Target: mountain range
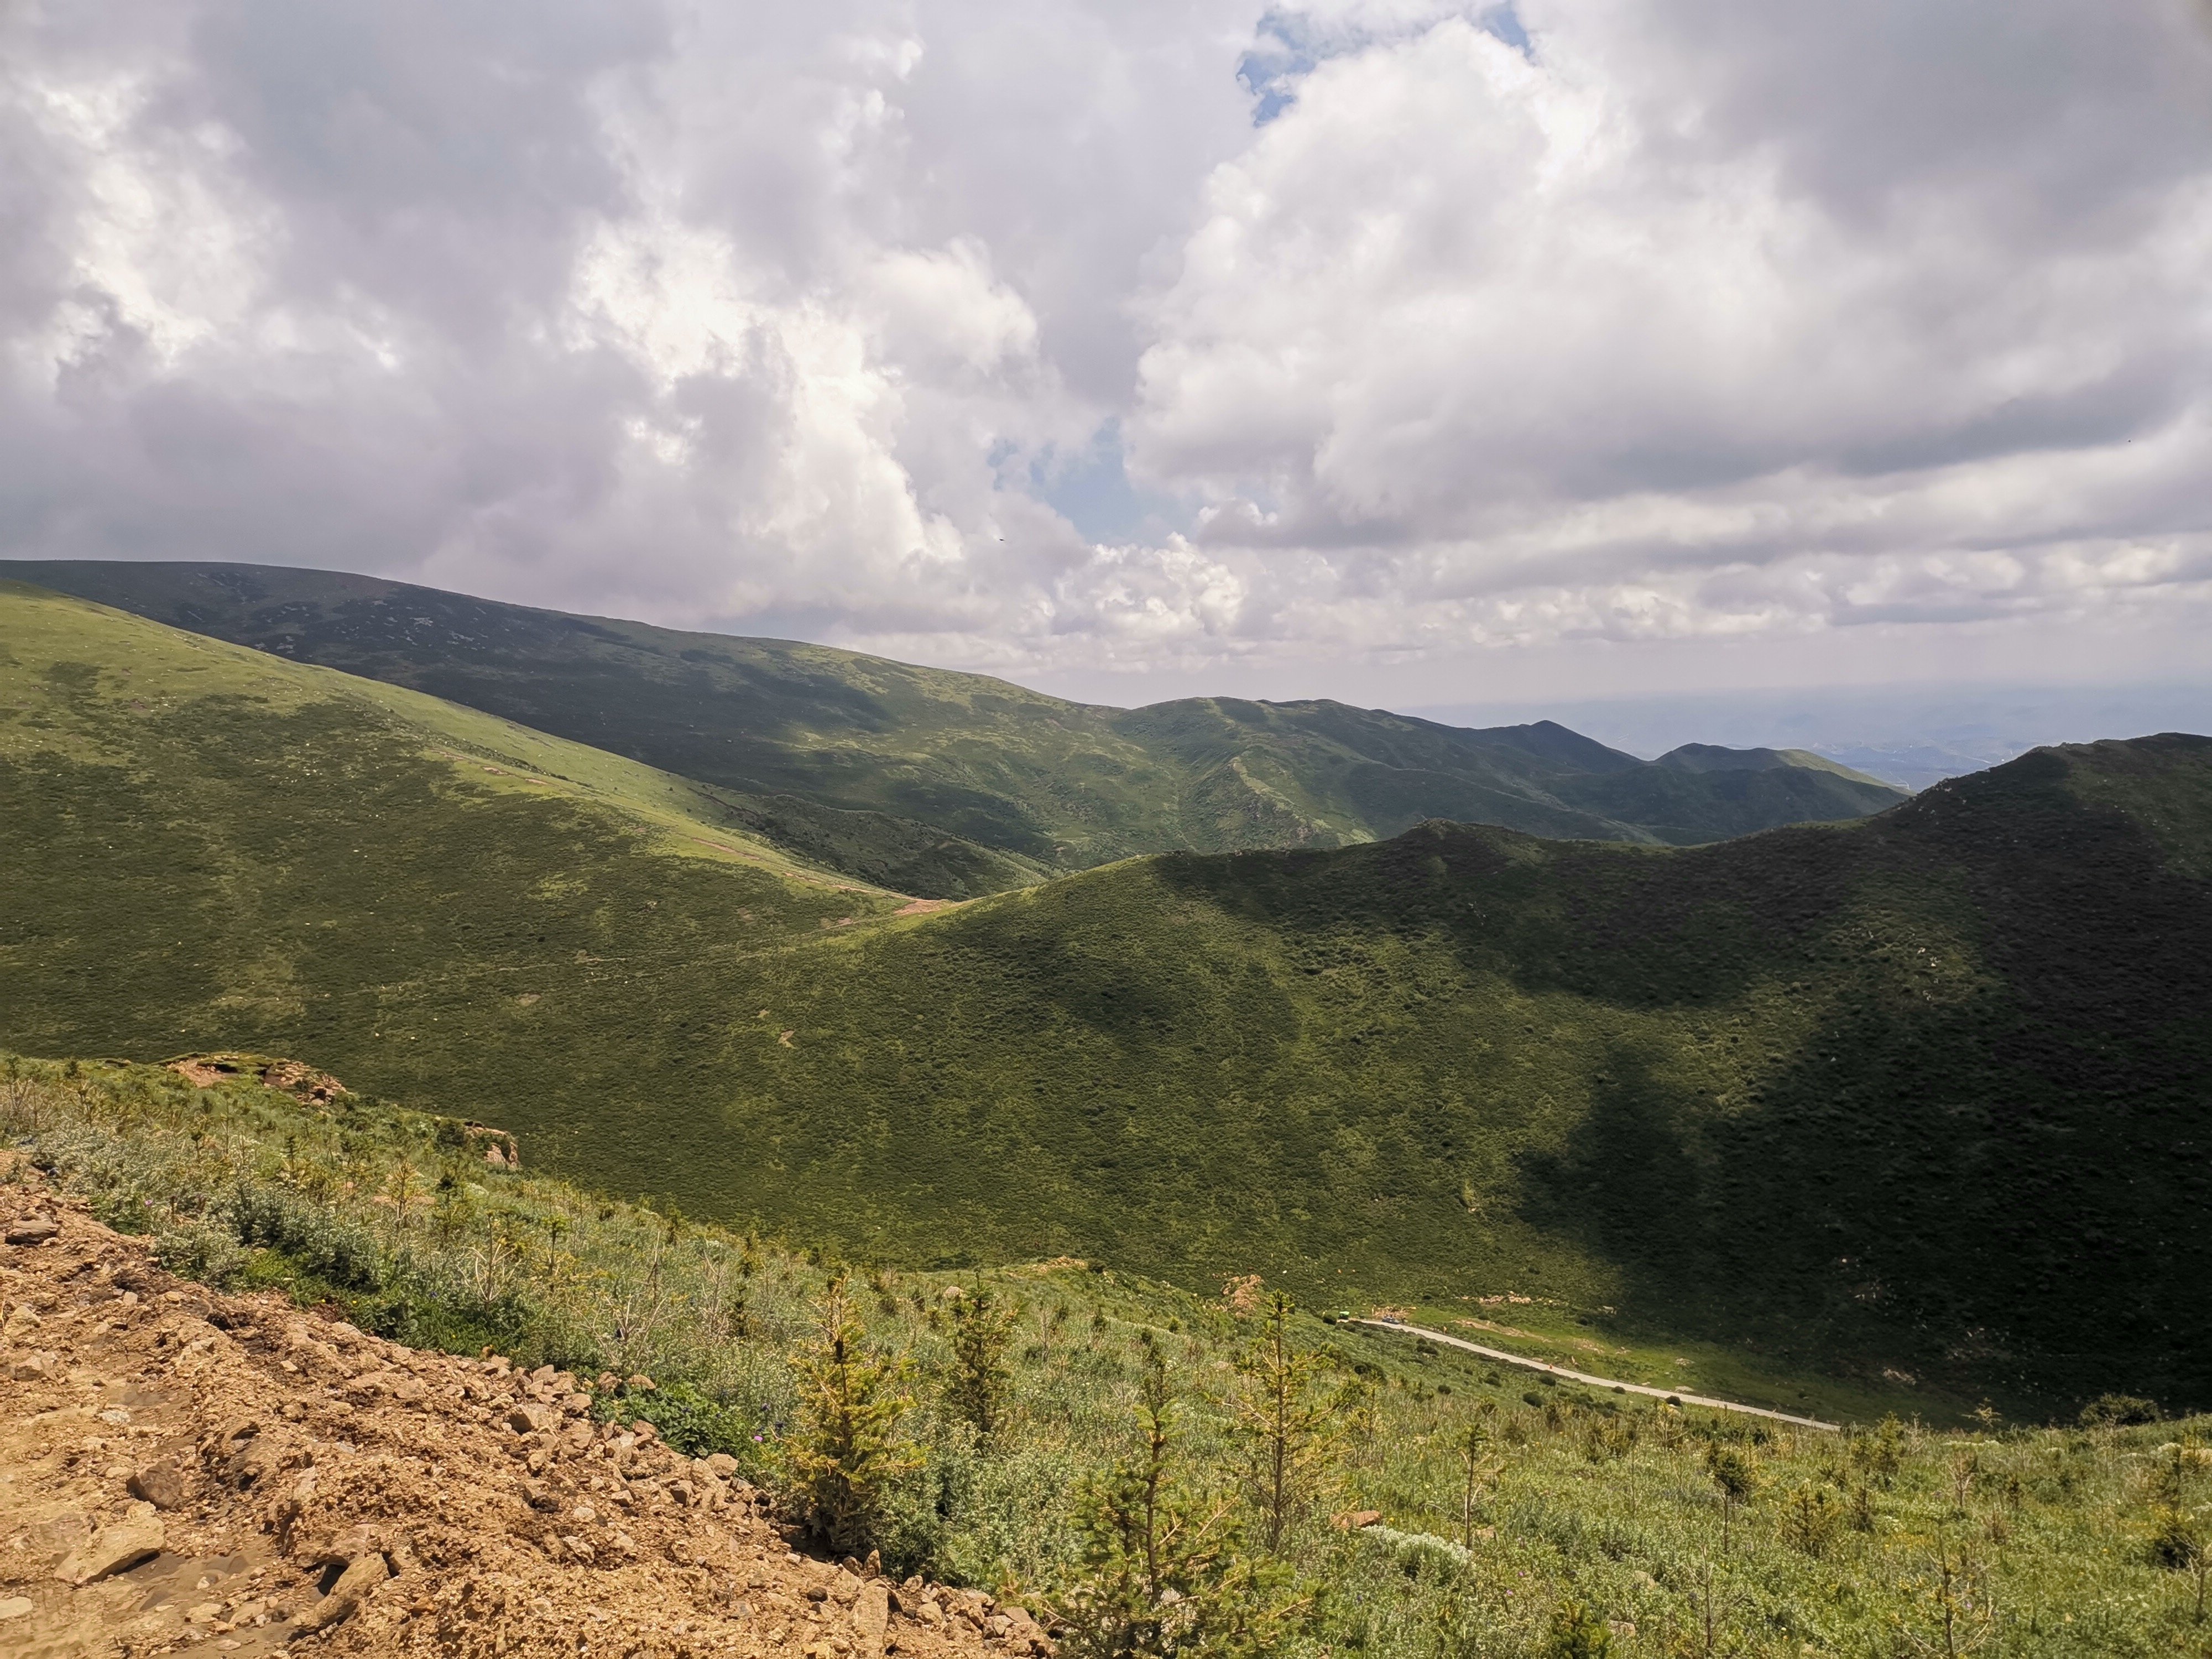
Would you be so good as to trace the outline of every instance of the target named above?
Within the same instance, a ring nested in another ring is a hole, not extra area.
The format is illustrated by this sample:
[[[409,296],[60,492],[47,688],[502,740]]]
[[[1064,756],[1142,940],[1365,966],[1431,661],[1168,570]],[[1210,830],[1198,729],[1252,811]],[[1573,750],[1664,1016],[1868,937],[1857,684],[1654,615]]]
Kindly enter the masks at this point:
[[[947,906],[866,881],[755,832],[732,791],[417,691],[190,633],[45,589],[0,584],[0,828],[9,854],[0,921],[0,1043],[24,1052],[159,1057],[198,1048],[299,1054],[377,1094],[516,1130],[534,1164],[701,1215],[750,1218],[863,1259],[938,1266],[1080,1254],[1196,1286],[1257,1271],[1309,1297],[1546,1296],[1652,1331],[1744,1343],[1802,1367],[2034,1401],[2123,1388],[2179,1401],[2211,1400],[2212,740],[2177,735],[2041,750],[1867,816],[1682,848],[1429,819],[1385,840],[1159,853]],[[1526,740],[1583,758],[1583,778],[1835,776],[1693,752],[1632,774],[1536,726]],[[832,653],[820,686],[850,685],[861,670]]]
[[[923,668],[820,646],[675,630],[501,604],[376,578],[309,570],[222,564],[13,562],[0,573],[236,644],[418,690],[678,774],[712,794],[732,820],[797,856],[871,884],[923,897],[975,897],[1147,853],[1354,845],[1386,838],[1431,817],[1492,823],[1541,836],[1682,846],[1794,823],[1856,817],[1898,804],[1905,792],[1801,750],[1725,750],[1692,744],[1648,763],[1547,721],[1475,731],[1326,701],[1271,702],[1199,697],[1127,710],[1066,702],[988,677]]]

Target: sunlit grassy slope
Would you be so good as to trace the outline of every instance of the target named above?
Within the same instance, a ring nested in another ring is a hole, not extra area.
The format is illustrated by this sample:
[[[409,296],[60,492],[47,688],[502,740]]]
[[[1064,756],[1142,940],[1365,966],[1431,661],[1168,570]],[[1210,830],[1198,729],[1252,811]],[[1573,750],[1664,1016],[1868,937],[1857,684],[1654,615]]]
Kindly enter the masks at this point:
[[[465,1029],[499,1048],[526,1042],[534,971],[549,962],[583,995],[613,997],[636,963],[710,965],[901,905],[902,900],[820,875],[732,830],[692,787],[650,769],[402,690],[283,662],[50,594],[0,583],[0,1021],[30,1042],[66,1031],[141,1053],[227,1045],[232,1033],[295,1032],[305,1049],[351,1054],[380,1044],[395,1086],[452,1095],[440,1034]],[[583,1037],[558,1060],[573,1089],[592,1089],[596,1050]],[[464,1085],[472,1105],[499,1103],[502,1083]],[[478,1016],[503,1010],[513,1028],[488,1030]],[[616,1073],[635,1074],[635,1052],[609,1057]]]
[[[198,632],[420,690],[644,761],[707,786],[758,832],[811,859],[903,892],[956,898],[1001,890],[1142,853],[1362,844],[1431,817],[1498,823],[1545,836],[1688,845],[1789,823],[1851,818],[1897,803],[1899,791],[1798,751],[1696,749],[1649,765],[1549,723],[1476,732],[1324,701],[1272,703],[1201,697],[1126,710],[1072,703],[987,677],[933,670],[819,646],[672,630],[521,607],[344,573],[228,565],[53,562],[5,567],[31,580]]]
[[[9,854],[0,924],[0,1042],[29,1052],[159,1054],[222,1047],[301,1054],[380,1094],[519,1129],[533,1160],[614,1189],[666,1194],[695,1213],[752,1217],[894,1261],[953,1263],[1082,1253],[1191,1285],[1255,1270],[1325,1300],[1339,1288],[1453,1307],[1509,1291],[1575,1304],[1622,1340],[1751,1342],[1777,1362],[2039,1400],[2124,1388],[2182,1403],[2211,1398],[2207,1077],[2212,1077],[2212,742],[2181,737],[2041,752],[1869,820],[1684,850],[1543,841],[1500,830],[1431,824],[1376,846],[1138,860],[934,915],[896,916],[897,898],[787,879],[623,808],[443,757],[419,702],[58,600],[0,596],[0,827]]]

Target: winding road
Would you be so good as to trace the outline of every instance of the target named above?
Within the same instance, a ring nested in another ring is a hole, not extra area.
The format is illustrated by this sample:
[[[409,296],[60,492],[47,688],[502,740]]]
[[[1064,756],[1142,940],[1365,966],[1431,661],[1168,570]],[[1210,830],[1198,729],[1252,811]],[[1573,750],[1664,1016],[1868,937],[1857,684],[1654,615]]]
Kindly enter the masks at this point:
[[[1637,1394],[1680,1404],[1752,1415],[1816,1430],[1839,1433],[1841,1425],[1705,1396],[1595,1376],[1483,1346],[1440,1332],[1395,1321],[1354,1317],[1339,1322],[1413,1334],[1520,1368],[1607,1389]]]

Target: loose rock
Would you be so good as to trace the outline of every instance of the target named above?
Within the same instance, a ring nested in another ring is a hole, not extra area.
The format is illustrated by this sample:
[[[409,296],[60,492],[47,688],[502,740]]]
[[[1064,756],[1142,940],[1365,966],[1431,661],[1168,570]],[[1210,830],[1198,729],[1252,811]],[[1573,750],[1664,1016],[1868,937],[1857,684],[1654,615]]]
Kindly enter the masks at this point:
[[[306,1634],[325,1629],[354,1613],[368,1594],[392,1576],[381,1553],[366,1553],[349,1565],[327,1595],[301,1617],[296,1628]]]
[[[149,1518],[125,1521],[101,1530],[89,1541],[64,1560],[54,1576],[76,1588],[95,1582],[145,1560],[160,1553],[165,1540],[165,1529],[160,1522]]]
[[[183,1503],[187,1488],[184,1474],[172,1462],[165,1460],[143,1466],[130,1474],[126,1486],[134,1497],[153,1504],[158,1510],[173,1510]]]
[[[864,1584],[854,1604],[853,1626],[864,1659],[871,1659],[883,1652],[889,1614],[887,1587],[879,1579]]]

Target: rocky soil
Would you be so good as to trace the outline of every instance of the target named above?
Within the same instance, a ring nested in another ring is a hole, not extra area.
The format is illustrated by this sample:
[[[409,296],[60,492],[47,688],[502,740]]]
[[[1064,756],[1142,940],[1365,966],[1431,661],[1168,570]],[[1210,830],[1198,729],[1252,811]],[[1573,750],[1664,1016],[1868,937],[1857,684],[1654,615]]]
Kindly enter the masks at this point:
[[[20,1186],[0,1193],[0,1650],[15,1658],[163,1654],[199,1646],[220,1654],[695,1656],[787,1654],[809,1659],[1044,1656],[1050,1644],[1026,1613],[974,1592],[885,1580],[863,1564],[817,1561],[792,1547],[767,1496],[736,1479],[729,1459],[687,1460],[655,1441],[649,1426],[595,1423],[573,1376],[406,1349],[269,1296],[222,1297],[161,1272],[143,1242],[112,1233],[58,1194]]]

